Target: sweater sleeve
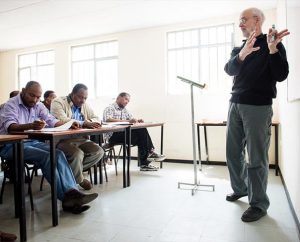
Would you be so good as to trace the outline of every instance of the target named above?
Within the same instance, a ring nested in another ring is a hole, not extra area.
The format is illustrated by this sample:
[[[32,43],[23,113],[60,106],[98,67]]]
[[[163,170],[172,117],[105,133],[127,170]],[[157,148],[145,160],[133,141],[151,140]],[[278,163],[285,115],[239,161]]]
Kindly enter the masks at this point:
[[[289,73],[289,67],[284,46],[283,47],[282,43],[279,43],[277,47],[279,51],[274,54],[270,54],[269,57],[270,68],[272,77],[272,79],[279,82],[284,81],[287,77]]]
[[[239,73],[243,64],[243,62],[239,60],[239,56],[238,55],[241,49],[241,47],[235,47],[232,51],[230,59],[225,65],[224,69],[227,74],[231,76],[237,76]]]

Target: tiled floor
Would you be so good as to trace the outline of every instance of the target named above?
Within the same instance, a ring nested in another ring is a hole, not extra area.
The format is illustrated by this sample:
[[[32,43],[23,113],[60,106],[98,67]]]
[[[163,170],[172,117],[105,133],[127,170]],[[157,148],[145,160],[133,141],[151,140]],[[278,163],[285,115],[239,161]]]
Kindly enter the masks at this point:
[[[109,182],[94,186],[93,192],[99,192],[100,196],[97,200],[91,203],[91,209],[80,215],[75,215],[63,212],[59,202],[59,223],[58,227],[52,227],[49,189],[48,185],[44,186],[44,191],[40,192],[38,187],[40,178],[34,178],[36,187],[33,188],[34,194],[35,211],[31,213],[28,197],[26,197],[28,242],[58,241],[69,242],[73,241],[98,242],[230,242],[299,242],[296,226],[292,217],[280,178],[274,176],[274,170],[270,170],[268,192],[271,203],[267,216],[256,222],[250,223],[243,223],[240,218],[244,210],[248,207],[247,198],[243,198],[236,202],[232,203],[225,201],[225,195],[231,191],[228,178],[227,168],[223,166],[203,166],[203,172],[199,174],[202,184],[215,184],[215,192],[199,191],[192,197],[190,190],[181,190],[177,188],[177,182],[193,182],[193,169],[192,165],[165,163],[163,169],[157,172],[140,172],[133,161],[132,170],[132,186],[123,190],[122,185],[122,175],[115,177],[113,166],[109,170]],[[13,197],[8,195],[12,188],[10,184],[5,191],[4,204],[0,205],[0,230],[18,234],[18,220],[14,218]]]

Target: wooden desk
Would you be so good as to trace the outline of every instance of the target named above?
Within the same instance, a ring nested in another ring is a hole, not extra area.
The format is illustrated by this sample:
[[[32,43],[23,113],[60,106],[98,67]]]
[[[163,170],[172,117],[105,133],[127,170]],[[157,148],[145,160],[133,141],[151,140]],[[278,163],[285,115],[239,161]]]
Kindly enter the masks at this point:
[[[13,134],[26,134],[31,139],[35,139],[45,141],[49,141],[50,145],[51,174],[51,188],[52,210],[52,222],[53,226],[59,225],[58,224],[57,198],[56,183],[55,175],[56,167],[56,156],[55,152],[57,143],[61,140],[64,139],[76,138],[84,136],[101,134],[109,132],[124,132],[123,161],[123,187],[126,187],[126,174],[125,170],[126,164],[126,130],[127,126],[115,126],[113,127],[103,127],[96,129],[82,129],[62,131],[55,132],[39,131],[31,131],[17,132],[13,132]]]
[[[205,151],[206,155],[206,161],[209,162],[208,144],[207,139],[207,127],[210,126],[225,126],[227,125],[226,122],[214,121],[203,121],[201,122],[196,122],[197,128],[197,134],[198,146],[198,150],[199,160],[201,160],[201,156],[200,137],[200,126],[203,126],[204,130]],[[278,164],[279,159],[278,150],[278,136],[279,122],[272,122],[272,126],[274,126],[275,130],[275,175],[278,176],[279,167]]]
[[[128,136],[128,143],[131,144],[131,131],[135,129],[147,128],[154,127],[161,127],[161,144],[160,151],[162,155],[163,153],[163,137],[164,123],[158,123],[154,122],[148,123],[144,122],[146,123],[138,123],[131,125],[130,124],[127,128]],[[131,154],[131,147],[132,146],[128,145],[127,158],[127,186],[130,186],[130,172]],[[162,161],[160,163],[160,168],[163,168]]]
[[[19,217],[20,239],[21,242],[26,241],[26,216],[25,203],[24,182],[25,178],[24,173],[24,168],[23,145],[23,139],[25,139],[28,137],[25,135],[0,135],[0,144],[13,144],[13,168],[15,180],[14,181],[14,189],[15,209],[15,213],[16,217]]]

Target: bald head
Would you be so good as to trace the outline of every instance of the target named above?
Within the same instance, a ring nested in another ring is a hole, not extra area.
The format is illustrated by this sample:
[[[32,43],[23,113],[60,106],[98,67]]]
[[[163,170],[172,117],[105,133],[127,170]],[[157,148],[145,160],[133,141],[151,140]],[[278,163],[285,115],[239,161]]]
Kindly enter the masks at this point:
[[[262,32],[262,25],[265,19],[265,17],[263,13],[260,9],[256,8],[248,8],[243,11],[240,16],[240,22],[239,27],[240,27],[244,37],[248,38],[252,32],[256,31],[256,36],[261,34]]]
[[[23,102],[25,106],[29,107],[33,107],[34,106],[39,102],[42,95],[42,90],[41,86],[38,82],[34,81],[31,81],[26,84],[25,88],[22,89],[21,97]]]
[[[259,9],[257,8],[249,8],[248,11],[249,11],[253,14],[252,15],[258,18],[261,25],[264,23],[265,19],[264,13]]]

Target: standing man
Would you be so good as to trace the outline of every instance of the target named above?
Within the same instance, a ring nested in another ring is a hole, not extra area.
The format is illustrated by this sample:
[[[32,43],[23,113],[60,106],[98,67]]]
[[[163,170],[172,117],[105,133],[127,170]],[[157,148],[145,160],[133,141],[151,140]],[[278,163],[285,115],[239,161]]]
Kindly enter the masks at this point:
[[[80,127],[92,129],[101,127],[98,117],[94,113],[90,106],[86,102],[88,95],[88,88],[83,84],[76,84],[71,93],[67,96],[56,98],[51,105],[51,113],[58,119],[64,122],[70,121],[71,119],[75,119],[78,123]],[[97,144],[86,138],[75,138],[73,139],[68,139],[60,141],[57,147],[65,153],[75,177],[77,183],[86,190],[89,190],[93,187],[89,180],[85,179],[82,172],[93,166],[100,161],[104,154],[104,150]]]
[[[227,124],[227,140],[226,151],[227,161],[233,193],[226,196],[226,200],[233,202],[244,196],[248,196],[250,206],[242,215],[241,220],[245,222],[250,222],[255,221],[266,215],[269,204],[269,199],[266,193],[268,176],[268,151],[270,142],[272,118],[273,113],[272,106],[272,99],[276,97],[276,82],[285,80],[288,76],[289,70],[285,49],[281,42],[284,36],[290,34],[286,29],[280,32],[270,28],[268,34],[262,34],[262,25],[265,18],[263,12],[256,8],[250,8],[243,11],[240,16],[240,27],[243,34],[246,39],[241,47],[234,48],[230,59],[225,66],[225,70],[233,79],[232,95],[230,101]],[[245,160],[245,145],[247,149],[249,160],[247,164]]]
[[[40,84],[34,81],[29,81],[21,93],[7,101],[0,116],[0,134],[7,134],[14,131],[22,131],[31,129],[40,130],[45,126],[52,127],[56,127],[61,125],[64,123],[54,118],[40,101],[42,90]],[[78,190],[73,174],[62,151],[56,150],[57,167],[55,176],[57,187],[57,198],[62,201],[62,206],[65,211],[71,212],[77,214],[89,209],[89,206],[84,204],[91,202],[99,195],[97,193],[89,194],[85,194],[79,191]],[[24,140],[24,159],[35,162],[36,165],[41,169],[43,174],[48,182],[51,182],[50,159],[50,149],[49,144],[32,139]],[[13,147],[10,143],[1,147],[0,148],[0,156],[5,159],[9,160],[13,160]]]
[[[150,136],[146,128],[141,128],[143,129],[138,129],[132,130],[131,139],[131,144],[138,146],[140,162],[141,162],[141,166],[140,171],[157,171],[158,167],[149,164],[154,161],[161,161],[165,159],[165,156],[158,154],[154,152],[154,147]],[[123,92],[118,95],[115,103],[112,104],[105,109],[103,115],[103,121],[108,122],[113,122],[128,121],[131,123],[140,123],[145,122],[141,119],[137,119],[133,117],[131,113],[126,109],[126,105],[130,102],[130,94]],[[123,133],[119,132],[109,133],[106,138],[109,139],[109,143],[122,143],[124,138]]]

